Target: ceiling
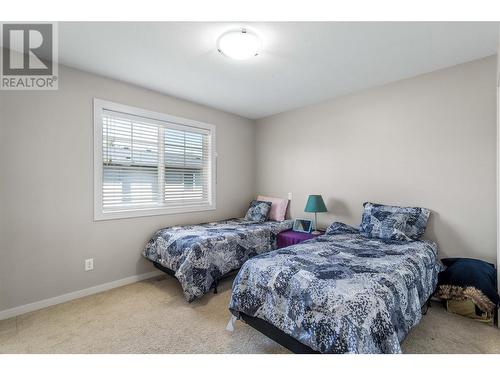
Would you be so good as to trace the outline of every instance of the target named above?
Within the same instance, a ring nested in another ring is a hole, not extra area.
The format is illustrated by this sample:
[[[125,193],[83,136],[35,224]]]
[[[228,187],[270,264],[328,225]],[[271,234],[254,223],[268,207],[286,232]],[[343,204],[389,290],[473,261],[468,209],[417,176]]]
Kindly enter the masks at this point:
[[[496,54],[498,29],[498,23],[448,22],[391,23],[381,22],[342,22],[197,23],[166,22],[158,23],[137,22],[71,23],[59,23],[59,60],[63,64],[135,84],[167,94],[240,115],[252,119],[256,119],[342,95],[491,55]],[[232,60],[220,54],[216,49],[216,40],[225,31],[243,26],[252,30],[260,36],[263,42],[263,49],[259,56],[245,61]]]

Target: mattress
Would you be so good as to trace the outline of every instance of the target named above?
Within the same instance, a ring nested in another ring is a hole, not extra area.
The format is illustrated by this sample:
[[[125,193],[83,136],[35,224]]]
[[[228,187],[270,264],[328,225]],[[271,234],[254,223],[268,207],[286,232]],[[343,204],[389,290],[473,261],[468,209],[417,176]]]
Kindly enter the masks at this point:
[[[400,343],[411,329],[421,320],[421,308],[436,288],[438,275],[442,267],[437,258],[437,244],[427,241],[414,241],[408,242],[390,241],[368,238],[360,234],[356,229],[349,227],[347,231],[332,235],[325,235],[253,258],[244,264],[234,281],[229,309],[238,318],[240,312],[264,320],[295,339],[315,350],[324,353],[401,353]]]
[[[274,221],[258,222],[248,221],[244,219],[232,219],[196,225],[176,226],[161,229],[156,232],[148,242],[143,252],[143,256],[155,263],[172,270],[182,287],[186,299],[190,302],[200,297],[209,291],[213,283],[232,271],[239,269],[246,260],[257,255],[276,249],[276,238],[278,233],[292,228],[292,221],[288,220],[280,222]]]

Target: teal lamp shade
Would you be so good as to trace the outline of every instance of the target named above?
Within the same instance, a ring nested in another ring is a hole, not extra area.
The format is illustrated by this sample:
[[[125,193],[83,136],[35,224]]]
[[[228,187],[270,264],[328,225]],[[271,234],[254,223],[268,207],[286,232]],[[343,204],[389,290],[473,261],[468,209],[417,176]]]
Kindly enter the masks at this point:
[[[307,203],[304,211],[307,212],[327,212],[327,209],[321,195],[309,195]]]

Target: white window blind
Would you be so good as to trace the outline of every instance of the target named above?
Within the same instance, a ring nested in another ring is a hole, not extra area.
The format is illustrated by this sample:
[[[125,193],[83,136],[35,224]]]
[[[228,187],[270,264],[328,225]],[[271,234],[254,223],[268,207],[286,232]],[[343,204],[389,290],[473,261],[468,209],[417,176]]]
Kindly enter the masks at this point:
[[[129,111],[125,112],[120,104],[118,109],[109,109],[114,105],[109,105],[96,106],[95,121],[99,121],[102,143],[101,149],[100,176],[101,183],[99,194],[100,200],[98,209],[104,218],[119,213],[119,217],[141,216],[140,213],[155,214],[193,211],[214,208],[213,144],[214,130],[209,124],[196,123],[197,127],[181,123],[192,121],[175,118],[165,115],[152,113],[128,107]]]

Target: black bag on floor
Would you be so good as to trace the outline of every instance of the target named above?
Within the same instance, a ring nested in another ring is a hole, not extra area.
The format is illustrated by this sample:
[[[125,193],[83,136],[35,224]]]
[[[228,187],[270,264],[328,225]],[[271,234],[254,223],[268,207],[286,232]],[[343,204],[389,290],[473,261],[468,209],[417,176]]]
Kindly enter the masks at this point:
[[[480,260],[467,258],[446,258],[441,260],[446,267],[444,271],[439,274],[438,285],[436,296],[447,301],[447,307],[449,311],[480,320],[485,321],[492,322],[495,313],[499,303],[499,297],[497,289],[497,273],[494,265]],[[474,305],[474,310],[473,312],[470,303],[471,301]]]

